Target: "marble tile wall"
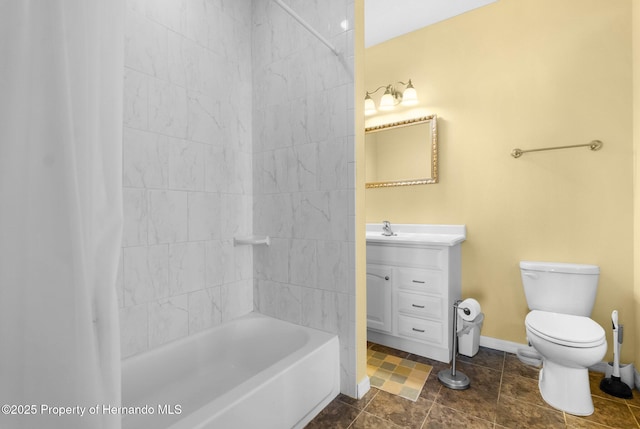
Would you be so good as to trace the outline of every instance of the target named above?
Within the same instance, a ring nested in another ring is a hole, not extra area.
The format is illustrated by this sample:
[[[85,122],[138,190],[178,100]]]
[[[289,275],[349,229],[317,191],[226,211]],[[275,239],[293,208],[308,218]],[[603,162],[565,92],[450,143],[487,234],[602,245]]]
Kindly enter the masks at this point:
[[[125,68],[124,141],[123,173],[125,221],[119,280],[122,357],[130,356],[234,318],[254,309],[275,317],[340,335],[343,394],[355,395],[355,277],[354,256],[355,192],[353,62],[353,0],[290,0],[288,4],[335,45],[342,55],[338,58],[272,2],[244,0],[127,0]],[[271,247],[233,247],[233,236],[252,234],[272,236]]]
[[[125,219],[119,281],[122,356],[127,357],[239,316],[253,310],[252,250],[247,247],[233,247],[233,236],[250,234],[252,227],[252,161],[251,0],[127,0],[125,31],[125,68],[123,173],[124,213]]]
[[[253,2],[253,148],[253,228],[256,235],[270,235],[271,247],[257,247],[254,251],[254,306],[262,313],[310,327],[337,333],[341,344],[341,391],[355,397],[355,253],[354,236],[355,216],[354,103],[353,52],[354,40],[352,27],[354,10],[354,0],[291,0],[286,3],[342,52],[339,58],[272,1]]]

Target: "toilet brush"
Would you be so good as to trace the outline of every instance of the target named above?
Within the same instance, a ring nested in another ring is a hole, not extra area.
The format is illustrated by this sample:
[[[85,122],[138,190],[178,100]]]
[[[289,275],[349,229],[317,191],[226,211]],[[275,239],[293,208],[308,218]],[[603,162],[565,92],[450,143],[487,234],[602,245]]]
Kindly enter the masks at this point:
[[[604,392],[613,396],[621,398],[629,399],[633,397],[632,392],[628,385],[621,381],[620,374],[620,365],[619,361],[620,345],[622,341],[621,335],[619,338],[618,311],[614,310],[611,315],[613,328],[613,350],[614,356],[612,377],[608,378],[604,378],[600,384],[600,389]]]

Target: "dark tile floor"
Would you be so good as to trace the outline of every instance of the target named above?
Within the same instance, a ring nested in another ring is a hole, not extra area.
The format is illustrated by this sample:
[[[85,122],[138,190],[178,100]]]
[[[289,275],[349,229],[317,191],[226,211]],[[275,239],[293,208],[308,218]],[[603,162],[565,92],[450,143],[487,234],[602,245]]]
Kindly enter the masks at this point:
[[[437,378],[438,371],[451,366],[401,351],[370,343],[369,347],[405,358],[432,365],[433,369],[416,403],[372,387],[363,399],[357,400],[341,395],[336,398],[307,425],[307,429],[325,428],[376,429],[412,428],[419,429],[446,428],[537,429],[566,428],[589,429],[619,428],[623,429],[640,428],[640,392],[634,389],[634,398],[630,400],[619,399],[604,393],[598,387],[603,373],[590,373],[592,395],[596,413],[587,417],[578,417],[553,409],[542,400],[537,387],[538,369],[521,363],[515,355],[482,347],[474,359],[460,356],[456,367],[471,379],[470,389],[459,391],[442,387]]]

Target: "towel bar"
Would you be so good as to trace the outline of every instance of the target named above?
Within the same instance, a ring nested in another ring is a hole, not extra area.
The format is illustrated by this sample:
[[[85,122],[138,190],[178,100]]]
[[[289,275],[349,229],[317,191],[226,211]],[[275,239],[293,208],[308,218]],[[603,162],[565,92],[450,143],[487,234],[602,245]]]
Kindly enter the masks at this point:
[[[553,147],[534,149],[526,150],[522,150],[518,148],[514,149],[510,154],[515,158],[519,158],[523,154],[528,152],[532,152],[552,150],[561,149],[581,147],[589,147],[591,151],[596,151],[602,148],[603,142],[599,140],[594,140],[589,143],[585,144],[573,145]]]

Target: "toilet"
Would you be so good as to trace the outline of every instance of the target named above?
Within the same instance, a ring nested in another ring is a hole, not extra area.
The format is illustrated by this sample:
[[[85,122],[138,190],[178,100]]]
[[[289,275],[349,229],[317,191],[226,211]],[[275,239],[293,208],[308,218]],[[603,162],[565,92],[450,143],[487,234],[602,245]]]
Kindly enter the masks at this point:
[[[599,267],[594,265],[522,261],[520,267],[523,286],[530,311],[525,319],[527,339],[530,344],[542,357],[543,365],[539,375],[539,390],[544,400],[553,407],[571,414],[582,416],[591,415],[594,410],[589,383],[588,368],[601,361],[607,350],[605,331],[599,324],[589,318],[594,305],[599,276]]]

